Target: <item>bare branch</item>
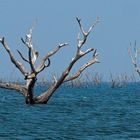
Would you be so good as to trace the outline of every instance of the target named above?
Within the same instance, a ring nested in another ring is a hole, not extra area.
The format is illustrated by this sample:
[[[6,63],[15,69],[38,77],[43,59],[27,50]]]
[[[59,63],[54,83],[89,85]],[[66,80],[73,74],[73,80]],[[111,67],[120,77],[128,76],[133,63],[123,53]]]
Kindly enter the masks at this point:
[[[79,25],[81,31],[83,35],[83,39],[80,39],[80,33],[78,33],[78,35],[77,39],[78,43],[77,46],[78,50],[84,45],[86,41],[88,36],[97,23],[99,23],[100,19],[99,21],[99,17],[98,16],[96,20],[94,24],[93,22],[93,24],[89,29],[87,32],[85,32],[81,23],[81,19],[77,18],[76,19]]]
[[[28,64],[29,62],[22,54],[18,49],[17,51],[23,60],[27,62]]]
[[[30,28],[29,30],[29,34],[26,34],[26,43],[29,49],[29,60],[32,71],[35,72],[35,68],[34,65],[37,58],[37,57],[33,48],[32,39],[32,30],[34,29]]]
[[[7,44],[4,38],[5,37],[1,38],[0,37],[0,41],[5,49],[9,55],[12,62],[20,71],[25,77],[26,73],[26,72],[22,64],[23,63],[21,63],[15,59],[11,51],[10,50],[10,49]]]
[[[64,44],[60,44],[52,51],[51,51],[45,55],[43,59],[41,60],[40,64],[36,70],[37,73],[39,73],[43,70],[44,70],[45,67],[49,67],[50,65],[50,59],[49,58],[53,55],[59,51],[59,49],[60,49],[65,46],[69,44],[67,43],[62,43]],[[48,65],[45,65],[45,63],[48,59]]]
[[[21,39],[22,43],[26,45],[26,43],[22,37]]]
[[[135,67],[137,67],[136,64],[136,57],[135,58],[132,54],[132,52],[131,48],[128,48],[128,52],[130,56],[132,62]],[[135,56],[136,56],[136,52],[135,51]]]
[[[55,88],[55,90],[64,82],[66,78],[69,74],[73,66],[79,59],[92,51],[93,51],[92,47],[91,49],[87,49],[87,51],[83,52],[79,55],[80,54],[76,54],[76,55],[69,64],[63,72],[62,74],[55,84],[52,85],[51,88],[53,87],[53,91]],[[88,63],[86,67],[88,67],[88,64],[90,66],[92,64],[98,61],[96,57],[97,55],[96,51],[95,50],[93,57],[94,58],[90,61]]]
[[[97,56],[100,54],[97,53],[97,49],[96,49],[93,54],[93,59],[96,63],[100,63],[100,61],[98,61]]]
[[[81,31],[84,37],[85,36],[88,34],[84,31],[82,24],[81,23],[81,18],[80,20],[77,16],[76,19],[79,25]]]
[[[25,88],[23,85],[19,85],[14,83],[0,83],[0,88],[9,89],[10,90],[14,90],[23,94],[24,96],[24,92]]]
[[[50,64],[51,62],[49,58],[46,60],[48,60],[48,64],[46,64],[48,65],[44,64],[45,68],[50,66]]]
[[[81,41],[79,35],[78,36],[77,51],[75,56],[64,71],[63,72],[60,78],[57,83],[63,83],[63,82],[65,79],[69,74],[72,68],[75,63],[76,62],[82,57],[94,50],[95,49],[90,48],[88,49],[84,52],[81,51],[81,47],[85,44],[86,41],[88,36],[90,33],[92,29],[92,28],[96,25],[94,24],[99,22],[95,22],[89,29],[88,32],[85,32],[81,24],[81,19],[77,18],[76,18],[80,28],[83,35],[83,39]],[[91,63],[92,65],[92,62],[96,62],[98,61],[96,57],[98,54],[96,53],[96,49],[93,56],[93,59]]]
[[[41,68],[41,66],[35,70],[37,71],[36,72],[37,74],[44,70],[46,68],[50,66],[51,62],[49,58],[46,60],[48,60],[48,64],[47,65],[44,63]]]
[[[133,47],[134,56],[132,53],[132,49],[130,48],[128,48],[128,52],[130,56],[131,60],[136,72],[140,75],[140,69],[138,68],[137,61],[138,53],[138,49],[136,47],[136,40]],[[130,46],[131,48],[131,44],[130,42]]]
[[[33,47],[32,38],[33,27],[32,26],[29,30],[29,32],[30,33],[26,34],[25,42],[23,38],[21,38],[21,40],[25,45],[28,49],[28,59],[31,69],[35,74],[36,72],[35,67],[35,63],[37,59],[38,55],[38,52],[35,51]]]
[[[68,45],[68,43],[62,43],[64,44],[59,43],[59,44],[54,50],[49,52],[44,58],[45,61],[50,57],[59,51],[59,49]]]
[[[82,72],[88,67],[95,63],[99,63],[98,59],[95,57],[99,54],[96,53],[96,51],[95,49],[93,56],[93,58],[86,63],[82,66],[81,66],[79,70],[71,76],[67,77],[64,81],[65,82],[67,82],[75,79],[79,77]]]
[[[89,35],[93,28],[100,22],[100,19],[101,18],[97,17],[95,22],[93,24],[89,29],[88,31],[88,35]]]
[[[100,18],[98,17],[97,17],[95,22],[93,24],[89,29],[88,32],[85,32],[81,23],[81,18],[80,20],[77,16],[76,19],[79,25],[81,31],[83,35],[84,36],[88,36],[93,28],[94,28],[96,24],[100,22]]]

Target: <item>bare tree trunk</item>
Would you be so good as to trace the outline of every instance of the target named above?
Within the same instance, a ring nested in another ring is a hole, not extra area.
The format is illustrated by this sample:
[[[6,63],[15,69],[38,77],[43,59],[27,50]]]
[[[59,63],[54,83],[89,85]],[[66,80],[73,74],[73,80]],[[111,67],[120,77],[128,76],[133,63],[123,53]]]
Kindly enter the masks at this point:
[[[25,100],[26,98],[26,104],[34,104],[34,98],[33,100],[34,96],[33,98],[34,92],[34,88],[36,80],[36,77],[28,80],[27,81],[28,85],[27,83],[26,87],[27,85],[26,90],[27,88],[26,93],[27,91],[26,95]]]

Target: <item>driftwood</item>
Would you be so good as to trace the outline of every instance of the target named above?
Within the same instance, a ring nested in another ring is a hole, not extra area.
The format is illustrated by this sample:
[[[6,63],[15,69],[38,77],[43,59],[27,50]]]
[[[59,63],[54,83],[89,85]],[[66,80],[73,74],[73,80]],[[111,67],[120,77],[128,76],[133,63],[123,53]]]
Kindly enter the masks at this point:
[[[25,85],[12,83],[0,83],[0,88],[3,88],[11,90],[15,90],[20,93],[25,97],[25,100],[26,104],[42,104],[47,103],[50,98],[57,89],[65,82],[67,82],[75,79],[79,77],[82,72],[88,67],[95,63],[99,62],[97,58],[97,51],[92,48],[87,49],[86,51],[82,51],[81,49],[86,42],[89,35],[91,31],[94,27],[99,21],[98,17],[96,21],[92,26],[91,26],[87,32],[85,32],[81,23],[81,19],[77,18],[76,19],[80,28],[81,34],[82,32],[83,37],[84,38],[80,39],[80,34],[78,34],[77,41],[77,50],[75,56],[73,57],[71,61],[68,65],[64,70],[61,75],[58,79],[54,76],[53,82],[50,86],[46,91],[47,92],[42,93],[38,96],[35,96],[34,91],[34,87],[37,80],[37,75],[41,72],[51,64],[50,57],[57,53],[60,49],[68,45],[67,43],[59,44],[56,48],[45,55],[40,62],[39,66],[36,66],[35,63],[38,57],[39,53],[34,49],[32,41],[32,35],[33,29],[32,27],[26,35],[25,39],[21,38],[21,40],[27,49],[28,51],[28,58],[24,57],[23,53],[18,50],[17,51],[19,54],[22,60],[28,63],[30,67],[30,71],[26,71],[26,70],[23,64],[15,58],[8,45],[4,37],[0,38],[0,41],[3,47],[6,51],[10,57],[11,61],[22,74],[26,83]],[[82,66],[72,75],[70,75],[70,72],[75,63],[81,58],[88,54],[88,53],[93,52],[93,57],[86,63]]]

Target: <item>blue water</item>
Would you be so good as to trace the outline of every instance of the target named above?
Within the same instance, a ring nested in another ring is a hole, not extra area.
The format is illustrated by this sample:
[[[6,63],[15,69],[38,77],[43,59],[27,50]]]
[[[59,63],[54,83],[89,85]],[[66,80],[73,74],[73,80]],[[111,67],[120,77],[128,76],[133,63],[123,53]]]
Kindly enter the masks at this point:
[[[24,104],[24,98],[19,94],[13,91],[11,91],[0,89],[0,140],[130,140],[140,140],[140,84],[130,84],[121,88],[115,88],[111,89],[109,85],[105,83],[99,86],[77,87],[70,87],[64,86],[58,90],[52,98],[47,105],[36,105],[32,106]],[[45,90],[46,86],[38,86],[35,91],[37,92]]]

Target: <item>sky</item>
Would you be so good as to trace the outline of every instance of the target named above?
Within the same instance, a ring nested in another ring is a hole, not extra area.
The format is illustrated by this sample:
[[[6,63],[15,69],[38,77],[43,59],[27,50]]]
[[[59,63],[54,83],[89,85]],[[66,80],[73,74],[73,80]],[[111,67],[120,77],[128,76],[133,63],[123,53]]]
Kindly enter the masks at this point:
[[[43,72],[41,76],[51,76],[52,74],[56,74],[59,76],[63,70],[71,60],[74,55],[75,56],[77,35],[80,31],[78,25],[76,21],[76,17],[82,18],[82,23],[85,29],[88,29],[96,19],[96,17],[100,17],[100,22],[93,30],[89,37],[87,42],[83,48],[85,50],[92,47],[96,49],[99,54],[98,58],[101,63],[92,66],[85,71],[91,73],[98,72],[102,74],[105,80],[110,76],[110,72],[115,75],[123,73],[130,75],[134,72],[132,64],[127,51],[130,42],[134,43],[136,39],[138,48],[140,45],[140,0],[72,0],[68,1],[64,0],[21,0],[0,0],[0,37],[4,36],[9,46],[17,59],[20,60],[20,58],[16,50],[19,49],[26,55],[26,50],[20,39],[21,37],[25,37],[25,35],[30,27],[36,22],[35,28],[33,32],[33,36],[34,48],[38,51],[40,55],[39,60],[49,51],[56,47],[58,43],[63,43],[67,42],[69,45],[61,50],[55,55],[51,59],[51,66]],[[10,61],[8,55],[4,49],[0,46],[0,76],[5,78],[10,79],[14,77],[23,77],[20,73],[13,65]],[[75,66],[72,71],[73,72],[75,71],[88,60],[89,60],[92,54],[90,54],[82,59]]]

